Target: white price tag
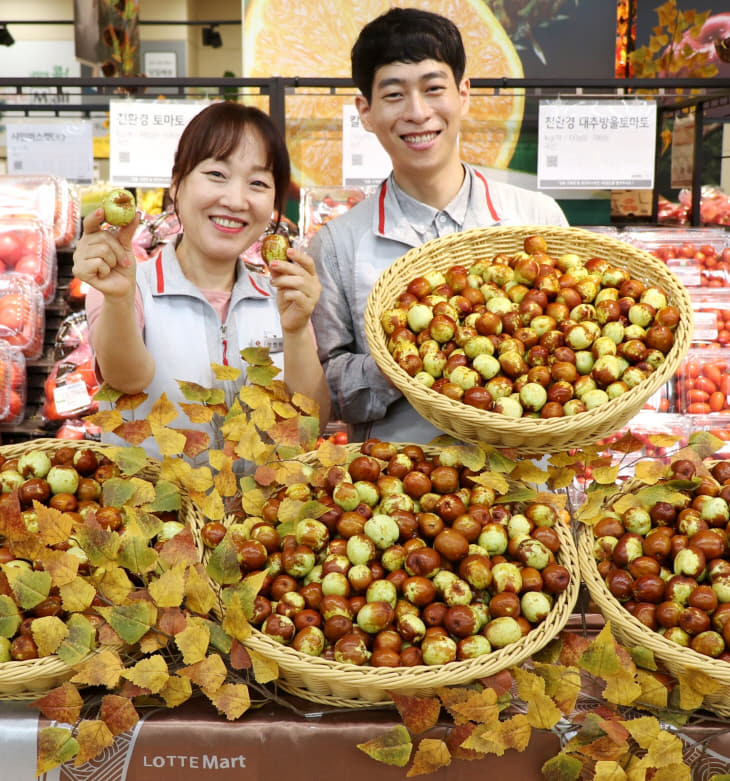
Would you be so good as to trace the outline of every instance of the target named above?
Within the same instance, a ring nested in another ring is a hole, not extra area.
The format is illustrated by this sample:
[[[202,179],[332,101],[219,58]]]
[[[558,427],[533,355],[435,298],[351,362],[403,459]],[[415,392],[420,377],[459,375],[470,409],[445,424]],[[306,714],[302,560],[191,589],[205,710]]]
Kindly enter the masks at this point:
[[[651,100],[611,100],[586,101],[569,100],[543,101],[539,104],[538,144],[538,189],[653,189],[656,136],[656,104]]]
[[[58,385],[54,389],[53,394],[55,407],[60,414],[64,415],[85,409],[90,405],[91,400],[86,383],[82,381],[77,381]]]
[[[91,120],[51,118],[35,119],[6,119],[7,161],[8,172],[17,175],[53,175],[80,183],[91,183],[94,177],[93,162],[93,124]]]
[[[389,156],[373,133],[366,131],[362,126],[358,112],[354,105],[344,105],[343,110],[343,142],[342,158],[343,186],[358,186],[378,184],[389,175],[392,169],[392,164]]]
[[[123,100],[109,103],[110,143],[110,180],[113,184],[128,187],[168,187],[175,151],[180,134],[191,118],[208,105],[208,101],[175,102],[167,100],[159,102]]]

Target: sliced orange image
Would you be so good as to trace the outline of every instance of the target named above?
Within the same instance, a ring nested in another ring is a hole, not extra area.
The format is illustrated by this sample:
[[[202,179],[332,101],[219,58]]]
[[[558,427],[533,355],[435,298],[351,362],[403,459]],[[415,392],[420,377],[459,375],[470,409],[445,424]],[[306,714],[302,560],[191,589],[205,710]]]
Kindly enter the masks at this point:
[[[299,0],[249,0],[244,17],[244,76],[253,77],[350,78],[350,50],[364,24],[394,6],[414,7],[438,13],[454,21],[462,35],[467,57],[466,75],[471,78],[522,78],[523,72],[521,61],[506,32],[483,0],[426,0],[392,3],[385,0],[319,0],[304,3]],[[298,89],[286,98],[286,137],[292,160],[292,179],[297,186],[329,186],[342,184],[342,110],[344,105],[353,105],[356,92],[352,90]],[[520,91],[502,92],[498,95],[482,90],[472,93],[469,114],[462,123],[461,148],[463,159],[477,165],[506,168],[511,160],[519,135],[524,109],[524,93]]]

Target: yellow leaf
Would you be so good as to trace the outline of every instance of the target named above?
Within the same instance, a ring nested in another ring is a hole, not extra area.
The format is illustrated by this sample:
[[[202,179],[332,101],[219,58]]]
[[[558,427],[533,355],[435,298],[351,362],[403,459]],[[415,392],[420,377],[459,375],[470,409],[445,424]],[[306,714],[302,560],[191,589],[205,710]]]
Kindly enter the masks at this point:
[[[85,420],[99,427],[103,432],[110,433],[119,427],[123,422],[122,413],[118,410],[102,410],[94,414],[84,417]]]
[[[298,413],[297,409],[290,403],[286,402],[281,402],[275,401],[272,405],[272,409],[276,416],[286,419],[296,416]]]
[[[323,441],[317,449],[317,457],[320,463],[325,467],[336,465],[342,465],[347,462],[348,454],[347,446],[335,444],[333,440],[328,438]]]
[[[659,461],[652,460],[650,461],[641,461],[635,465],[635,476],[639,479],[648,484],[654,484],[660,480],[664,475],[666,471],[666,466]]]
[[[279,675],[279,668],[277,663],[268,657],[252,649],[247,649],[249,655],[251,659],[255,678],[258,683],[265,684],[278,679]]]
[[[192,685],[190,679],[177,675],[171,675],[163,687],[158,693],[163,699],[168,708],[173,708],[178,706],[189,699],[192,694]]]
[[[624,494],[613,504],[612,509],[616,512],[620,514],[633,507],[641,507],[641,502],[637,497],[632,494]]]
[[[497,493],[501,495],[506,494],[509,489],[509,482],[503,474],[495,471],[485,471],[472,477],[473,482],[479,485],[493,489]]]
[[[620,465],[608,467],[600,467],[594,470],[592,476],[594,481],[599,484],[608,485],[612,485],[616,483],[620,469]]]
[[[194,682],[202,689],[215,691],[224,683],[227,672],[225,665],[219,654],[213,654],[197,663],[180,669],[179,673],[189,678]]]
[[[221,686],[220,688],[213,692],[205,690],[205,694],[221,713],[225,714],[228,720],[234,720],[238,718],[250,708],[250,697],[248,687],[244,684],[232,684],[228,683]]]
[[[263,491],[259,489],[245,491],[242,496],[242,506],[244,511],[249,515],[260,516],[263,506],[266,502],[267,498]]]
[[[603,691],[604,698],[610,702],[620,705],[630,705],[636,701],[641,695],[641,687],[636,681],[634,673],[630,670],[623,668],[620,672],[606,677],[606,686]]]
[[[239,377],[241,373],[241,370],[233,366],[227,365],[223,365],[215,363],[211,363],[211,367],[217,380],[224,381],[236,381]]]
[[[201,501],[197,502],[202,513],[208,520],[222,520],[225,515],[225,508],[222,500],[219,494],[216,492],[209,494],[205,494]]]
[[[199,492],[204,492],[210,489],[213,485],[213,476],[211,470],[208,466],[191,469],[189,473],[184,476],[184,485],[192,491]]]
[[[162,573],[157,579],[151,581],[148,588],[150,595],[158,607],[175,607],[180,606],[184,597],[186,563],[175,564],[172,568]]]
[[[446,744],[442,740],[434,739],[422,739],[418,745],[412,766],[407,773],[407,777],[432,773],[440,768],[449,766],[451,762],[451,755]]]
[[[567,503],[567,494],[558,494],[551,492],[538,492],[535,498],[536,502],[548,504],[557,509],[561,510],[565,508]]]
[[[650,443],[655,447],[660,448],[670,448],[678,444],[680,437],[676,435],[658,433],[660,434],[649,434],[647,438]]]
[[[169,401],[167,395],[163,392],[157,400],[152,405],[147,417],[148,422],[151,424],[153,432],[157,429],[164,427],[177,418],[178,414],[176,409],[173,403]]]
[[[595,769],[593,779],[595,781],[626,781],[627,777],[622,767],[616,761],[599,761],[595,763]]]
[[[193,471],[191,464],[181,458],[169,457],[164,457],[160,469],[160,479],[169,481],[175,483],[186,484],[191,476]]]
[[[444,689],[437,691],[443,704],[452,716],[456,725],[464,724],[470,721],[485,724],[493,724],[498,721],[500,709],[496,692],[491,688],[485,688],[479,691],[475,691],[464,689]],[[463,696],[451,692],[463,691]]]
[[[80,561],[78,557],[63,551],[46,549],[41,554],[39,558],[44,570],[50,574],[54,585],[60,587],[72,583],[76,577]]]
[[[180,402],[179,405],[181,409],[190,422],[194,424],[209,424],[215,414],[213,409],[203,404]]]
[[[185,586],[185,599],[187,607],[198,614],[205,615],[212,609],[216,601],[216,596],[207,577],[198,572],[197,566],[190,565],[188,569]]]
[[[477,725],[474,729],[469,737],[464,740],[461,744],[462,748],[473,750],[483,754],[494,754],[498,756],[502,756],[506,749],[501,731],[500,722],[488,725]]]
[[[240,599],[235,594],[225,611],[225,615],[222,624],[223,628],[229,636],[236,639],[242,643],[251,636],[252,632],[251,627],[247,619]]]
[[[238,486],[236,477],[230,466],[221,469],[216,475],[214,479],[214,484],[217,491],[221,497],[233,497],[237,492]]]
[[[299,393],[294,393],[291,400],[293,404],[305,414],[314,417],[319,417],[319,405],[311,398]]]
[[[397,725],[386,733],[363,743],[356,745],[358,749],[377,761],[391,766],[404,767],[410,759],[412,748],[411,736],[403,725]]]
[[[210,465],[214,470],[219,471],[225,469],[231,469],[233,464],[233,459],[225,451],[217,449],[210,449],[208,452],[208,461]]]
[[[69,514],[61,512],[51,507],[47,507],[39,502],[33,501],[33,508],[36,514],[40,539],[43,544],[50,547],[59,543],[68,541],[73,527],[73,519]]]
[[[166,637],[156,630],[149,630],[139,641],[139,649],[145,654],[151,654],[156,652],[167,646],[168,640]]]
[[[69,729],[60,727],[47,727],[40,730],[38,734],[36,777],[43,775],[52,769],[72,759],[77,753],[79,749],[78,743]]]
[[[206,653],[210,640],[210,630],[205,620],[199,617],[193,616],[189,616],[187,620],[186,628],[182,631],[175,635],[175,643],[183,655],[183,662],[186,664],[193,664],[205,658]]]
[[[521,668],[514,668],[512,672],[518,687],[519,696],[528,703],[527,718],[531,726],[542,729],[551,729],[564,715],[551,699],[544,693],[545,681],[540,677]]]
[[[691,768],[684,763],[676,763],[676,764],[664,766],[658,769],[652,777],[652,781],[691,781],[692,777],[692,773]]]
[[[87,609],[96,595],[96,590],[92,585],[82,578],[77,578],[69,583],[60,586],[59,591],[64,609],[69,612],[81,612]]]
[[[549,476],[548,480],[548,484],[553,490],[558,490],[572,485],[576,474],[576,470],[569,468],[548,466],[548,472]]]
[[[101,721],[93,720],[82,720],[78,727],[76,736],[79,744],[79,751],[74,760],[74,766],[77,767],[96,757],[106,749],[113,745],[114,741],[114,737],[108,727]]]
[[[122,676],[141,688],[147,689],[153,693],[159,692],[165,685],[169,677],[167,662],[161,655],[157,654],[143,659],[129,669],[123,671]]]
[[[548,664],[534,663],[534,669],[545,681],[545,691],[552,699],[560,710],[565,714],[570,713],[574,708],[581,689],[581,682],[580,673],[577,667],[567,667],[556,664]]]
[[[685,710],[694,710],[701,707],[705,695],[714,693],[720,689],[721,685],[714,679],[698,670],[692,669],[688,669],[683,672],[679,672],[676,676],[680,685],[680,700],[679,707]]]
[[[669,693],[667,687],[658,680],[651,674],[640,669],[637,669],[637,681],[641,688],[641,694],[640,698],[641,703],[653,708],[666,708],[667,706]]]
[[[186,443],[186,439],[185,435],[174,429],[166,426],[151,424],[152,433],[162,455],[165,456],[173,456],[183,453]]]
[[[94,580],[100,593],[114,604],[119,604],[123,603],[128,595],[133,591],[134,587],[129,578],[125,570],[119,566],[114,566],[107,569],[103,568],[99,568],[94,575]]]
[[[63,641],[69,634],[69,629],[63,621],[56,616],[36,617],[31,624],[32,634],[38,649],[38,656],[45,657],[54,654]]]
[[[656,717],[645,716],[634,719],[628,719],[621,722],[631,736],[638,744],[642,748],[648,749],[661,731],[661,726]]]
[[[683,744],[681,739],[678,735],[663,731],[658,734],[656,738],[648,748],[648,757],[657,768],[680,764],[683,762]]]
[[[515,750],[522,753],[527,747],[530,740],[532,731],[529,716],[524,714],[515,714],[514,716],[499,723],[502,738],[505,748]]]
[[[521,480],[530,483],[541,484],[545,484],[549,477],[549,473],[540,469],[532,462],[528,460],[523,460],[518,463],[514,470],[510,473],[510,477],[515,480]]]
[[[76,668],[77,672],[71,680],[72,683],[86,684],[92,686],[100,685],[113,690],[118,684],[124,666],[117,652],[110,650],[105,650],[96,654]]]

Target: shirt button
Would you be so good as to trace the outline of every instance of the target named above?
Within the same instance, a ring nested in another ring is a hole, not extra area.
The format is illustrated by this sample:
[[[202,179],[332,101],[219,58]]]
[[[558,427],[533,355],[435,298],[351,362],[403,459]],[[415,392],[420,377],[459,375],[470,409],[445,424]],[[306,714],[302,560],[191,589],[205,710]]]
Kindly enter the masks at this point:
[[[441,214],[438,216],[438,220],[442,225],[446,223],[448,218],[445,214]]]

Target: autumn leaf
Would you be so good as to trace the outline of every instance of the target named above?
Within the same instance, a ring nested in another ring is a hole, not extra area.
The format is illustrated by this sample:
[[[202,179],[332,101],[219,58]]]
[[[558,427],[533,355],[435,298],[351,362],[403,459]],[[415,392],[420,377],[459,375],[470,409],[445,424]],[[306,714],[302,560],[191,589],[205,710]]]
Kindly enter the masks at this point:
[[[157,607],[146,601],[140,601],[127,605],[117,605],[110,607],[101,606],[97,608],[99,612],[126,643],[133,645],[156,623],[157,615]]]
[[[158,560],[157,550],[149,546],[149,540],[145,537],[130,533],[125,533],[121,541],[118,556],[118,562],[120,566],[135,574],[142,574],[152,571],[157,566]]]
[[[521,668],[515,668],[512,672],[517,684],[519,696],[527,703],[527,718],[531,726],[542,729],[551,729],[562,717],[562,713],[549,696],[545,695],[545,680],[537,675]]]
[[[168,708],[173,708],[178,706],[188,700],[192,694],[192,686],[191,682],[188,678],[177,675],[170,675],[165,685],[158,694],[164,701]]]
[[[403,723],[413,736],[424,732],[436,725],[440,713],[441,705],[437,697],[419,697],[404,695],[394,691],[388,691],[387,694],[392,698],[401,717]]]
[[[113,694],[109,694],[102,697],[99,713],[99,718],[107,727],[112,735],[115,736],[122,734],[133,728],[139,720],[139,716],[131,701],[127,698]]]
[[[510,478],[514,480],[519,480],[530,483],[539,484],[545,484],[549,476],[549,473],[540,469],[530,460],[525,460],[519,462],[510,474]]]
[[[60,727],[45,727],[38,732],[37,762],[36,775],[39,776],[72,759],[79,752],[79,745],[69,729]]]
[[[627,781],[627,775],[617,761],[600,760],[596,762],[593,779],[595,781]]]
[[[569,713],[574,709],[581,688],[581,682],[580,673],[577,667],[567,667],[555,664],[542,664],[538,662],[533,663],[534,671],[545,681],[545,692],[565,715]]]
[[[93,649],[96,632],[92,624],[84,615],[75,614],[70,616],[66,623],[69,633],[57,650],[57,656],[69,666],[75,666]]]
[[[174,404],[169,399],[166,393],[163,392],[158,399],[154,401],[147,415],[147,419],[154,428],[160,428],[166,426],[177,418],[178,414]]]
[[[419,742],[413,761],[413,764],[406,775],[409,777],[433,773],[440,768],[449,766],[451,762],[451,755],[445,742],[437,739],[424,739]]]
[[[628,430],[610,445],[610,449],[617,452],[621,452],[627,454],[640,451],[645,447],[644,441]]]
[[[215,691],[204,690],[205,694],[216,707],[220,713],[224,714],[228,720],[234,720],[238,718],[246,712],[250,706],[250,697],[248,687],[244,684],[236,684],[228,683],[223,685]]]
[[[676,675],[680,685],[679,689],[680,693],[680,707],[684,710],[693,710],[701,707],[703,700],[706,695],[713,694],[721,689],[722,685],[716,680],[697,669],[688,668],[683,671],[679,671]]]
[[[148,587],[150,595],[157,606],[162,608],[167,607],[175,607],[181,605],[184,597],[186,563],[182,562],[163,572],[159,576],[151,581]]]
[[[226,608],[222,625],[228,635],[242,643],[251,636],[252,630],[239,597],[235,596],[230,602]]]
[[[217,600],[216,595],[207,577],[204,576],[202,569],[202,564],[195,564],[188,567],[185,585],[185,602],[188,608],[199,614],[204,615],[210,612],[214,606]]]
[[[437,693],[444,706],[452,716],[457,726],[470,721],[482,724],[494,724],[498,720],[500,711],[497,692],[493,689],[489,688],[478,690],[459,687],[440,688]]]
[[[25,610],[30,610],[46,599],[50,591],[51,583],[51,576],[47,572],[22,569],[18,567],[5,567],[4,571],[11,587],[15,599],[20,607]]]
[[[243,644],[234,639],[232,643],[229,655],[229,660],[231,667],[235,670],[251,669],[253,665],[251,656],[249,652]]]
[[[486,471],[469,478],[476,484],[490,488],[498,494],[502,495],[507,493],[509,489],[509,482],[503,474],[495,471]]]
[[[201,689],[215,691],[224,683],[226,676],[226,667],[220,655],[216,654],[212,654],[204,659],[192,665],[184,667],[179,670],[179,674],[189,678],[201,688]]]
[[[72,516],[67,513],[63,513],[51,507],[48,507],[40,502],[34,501],[33,508],[36,514],[40,541],[45,545],[50,547],[59,543],[68,541],[73,527],[73,521]]]
[[[403,768],[410,760],[412,748],[411,737],[404,725],[397,725],[385,734],[361,744],[357,744],[357,748],[378,762]]]
[[[211,551],[206,568],[207,573],[213,581],[221,585],[236,583],[240,578],[241,571],[232,537],[227,533],[218,545]]]
[[[601,467],[594,470],[592,474],[593,479],[596,483],[606,485],[615,485],[619,475],[620,467],[619,465],[608,467]]]
[[[637,669],[637,682],[641,689],[641,693],[638,699],[642,704],[650,707],[662,709],[667,707],[669,692],[665,684],[652,673]]]
[[[180,408],[191,423],[198,424],[206,424],[210,423],[214,416],[214,412],[212,408],[204,404],[180,402]]]
[[[51,550],[45,549],[40,556],[39,560],[42,565],[43,570],[47,571],[51,576],[53,585],[57,587],[67,585],[73,582],[77,575],[80,559],[76,556],[61,550]]]
[[[174,456],[182,453],[187,443],[187,439],[184,433],[170,427],[155,425],[153,422],[150,426],[151,433],[159,449],[160,453],[164,456]]]
[[[502,670],[493,675],[479,679],[481,683],[485,688],[493,689],[498,698],[510,692],[513,684],[513,679],[509,670]]]
[[[293,405],[306,415],[316,418],[319,418],[319,405],[314,399],[299,393],[294,393],[291,400]]]
[[[31,625],[31,632],[37,647],[39,657],[45,657],[55,653],[63,641],[69,634],[70,630],[64,622],[56,616],[35,617]]]
[[[76,735],[79,745],[79,751],[74,760],[74,766],[77,767],[98,756],[107,748],[113,745],[114,737],[104,723],[96,720],[84,720],[79,724]]]
[[[183,655],[183,660],[185,664],[193,664],[204,659],[210,640],[210,631],[205,620],[195,616],[189,616],[185,629],[175,635],[175,643]]]
[[[0,597],[0,636],[10,638],[14,637],[22,621],[17,603],[9,596],[2,594]]]
[[[100,594],[112,603],[122,603],[133,590],[133,585],[125,569],[120,566],[114,565],[107,568],[100,567],[93,573],[93,580]]]
[[[102,431],[108,433],[117,430],[124,422],[121,411],[117,409],[111,410],[101,410],[93,414],[84,417],[84,420],[99,427]]]
[[[579,666],[594,676],[605,678],[619,674],[624,669],[616,651],[616,645],[611,632],[610,622],[606,622],[600,632],[580,657]]]
[[[471,721],[467,723],[453,727],[448,733],[445,740],[453,759],[473,760],[483,758],[485,754],[466,748],[461,744],[470,737],[477,725]]]
[[[59,587],[59,595],[61,596],[63,608],[69,612],[80,612],[86,610],[91,604],[97,592],[94,586],[82,578],[77,578]]]
[[[71,682],[93,686],[104,686],[109,689],[113,689],[118,684],[121,674],[124,669],[124,664],[116,651],[108,649],[96,653],[85,662],[81,663],[76,669],[76,674],[71,678]]]
[[[128,421],[124,421],[112,432],[131,445],[135,446],[139,445],[152,436],[152,430],[150,424],[145,418],[141,420]]]
[[[77,688],[67,681],[52,690],[32,703],[49,721],[55,721],[67,724],[75,724],[80,717],[84,702]]]
[[[578,781],[582,774],[584,766],[582,761],[574,757],[559,753],[546,761],[541,768],[541,770],[544,781]]]
[[[167,681],[169,674],[167,663],[164,657],[158,654],[155,654],[139,661],[130,668],[125,669],[121,674],[123,678],[128,679],[134,684],[153,693],[159,692],[163,687]]]
[[[620,705],[630,705],[636,701],[641,695],[641,687],[636,680],[635,671],[622,668],[619,672],[605,677],[606,685],[602,693],[603,697],[608,701]]]

